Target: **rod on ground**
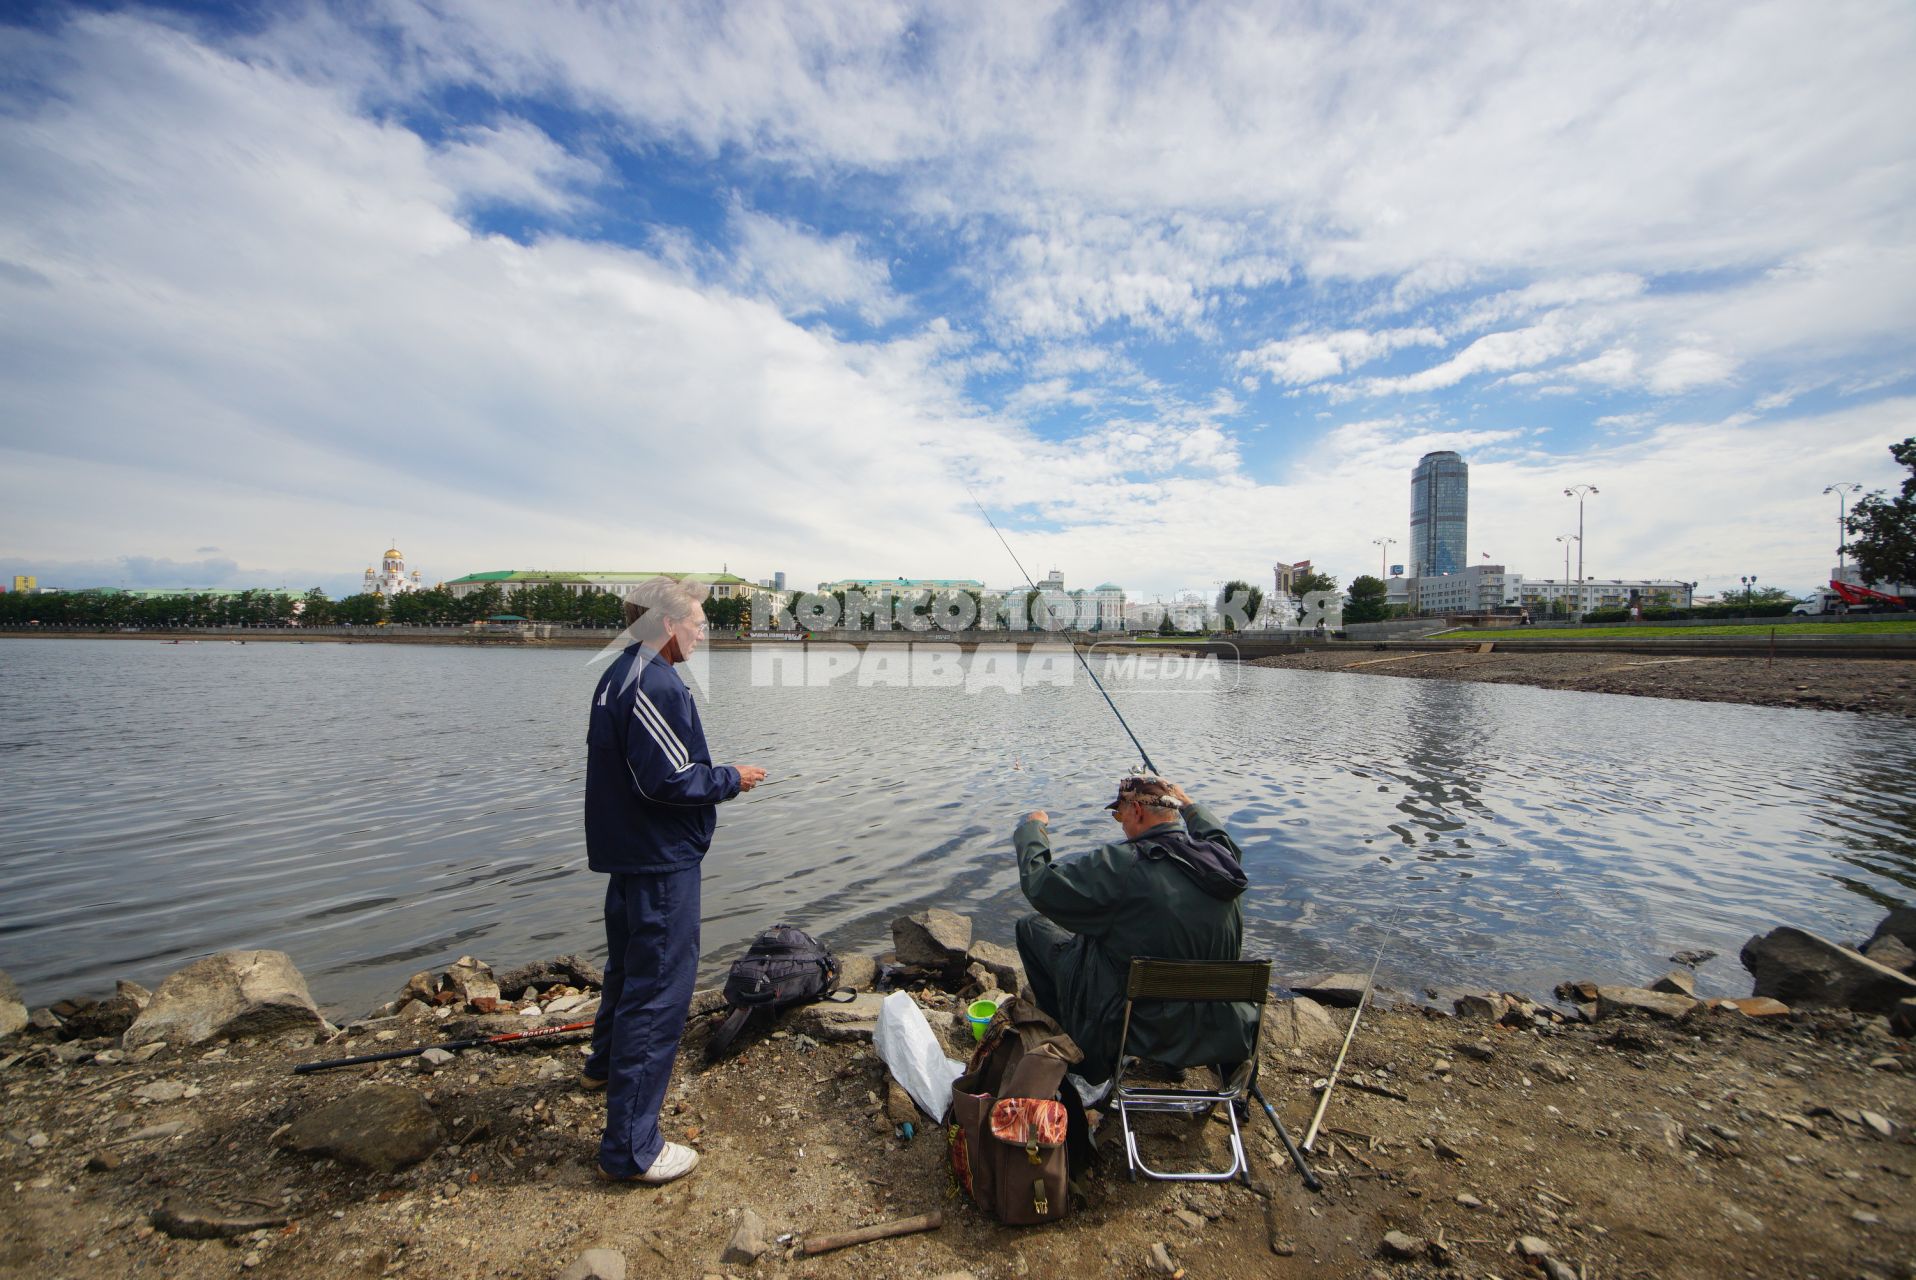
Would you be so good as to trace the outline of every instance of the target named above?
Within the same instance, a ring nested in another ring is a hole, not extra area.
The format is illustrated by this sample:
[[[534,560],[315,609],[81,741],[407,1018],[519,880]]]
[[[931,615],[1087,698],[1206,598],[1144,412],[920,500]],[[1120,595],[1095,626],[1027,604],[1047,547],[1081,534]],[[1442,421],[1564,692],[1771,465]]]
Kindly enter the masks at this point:
[[[435,1047],[449,1052],[469,1048],[492,1046],[554,1036],[565,1033],[591,1030],[594,1024],[591,1020],[568,1024],[430,1045],[338,1059],[298,1064],[292,1068],[294,1074],[306,1074],[324,1070],[417,1056]]]
[[[1314,1151],[1314,1142],[1327,1109],[1340,1072],[1362,1016],[1374,988],[1375,975],[1382,956],[1382,947],[1380,947],[1345,1038],[1339,1052],[1302,1146],[1305,1151]]]
[[[896,1220],[834,1234],[805,1236],[798,1247],[799,1256],[814,1256],[854,1245],[926,1231],[939,1229],[943,1224],[943,1212],[935,1211],[930,1213]]]
[[[1322,1183],[1312,1170],[1275,1111],[1262,1094],[1258,1085],[1253,1081],[1249,1090],[1273,1124],[1291,1160],[1299,1172],[1306,1187],[1313,1191],[1322,1191]]]

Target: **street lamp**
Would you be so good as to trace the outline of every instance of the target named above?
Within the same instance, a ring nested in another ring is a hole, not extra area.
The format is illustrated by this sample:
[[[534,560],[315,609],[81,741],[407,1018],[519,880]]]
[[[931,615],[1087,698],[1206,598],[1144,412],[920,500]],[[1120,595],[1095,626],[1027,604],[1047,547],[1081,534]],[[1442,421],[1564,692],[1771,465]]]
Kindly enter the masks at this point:
[[[1859,483],[1841,482],[1827,486],[1822,492],[1826,496],[1834,493],[1839,499],[1839,544],[1837,549],[1839,556],[1839,580],[1844,578],[1846,532],[1846,500],[1849,493],[1861,491],[1862,487]]]
[[[1578,544],[1577,577],[1580,583],[1584,577],[1583,553],[1582,544],[1584,530],[1584,497],[1597,495],[1599,491],[1595,486],[1586,484],[1576,484],[1565,488],[1564,495],[1568,497],[1576,497],[1578,504],[1578,513],[1579,519],[1577,535]]]
[[[1556,540],[1564,546],[1565,566],[1565,579],[1566,593],[1564,597],[1566,604],[1566,613],[1570,612],[1569,599],[1567,592],[1567,587],[1569,582],[1570,544],[1574,542],[1579,544],[1579,558],[1581,558],[1581,535],[1567,535],[1558,536]]]
[[[1753,589],[1757,582],[1757,576],[1752,574],[1747,576],[1740,576],[1739,581],[1743,584],[1746,598],[1746,609],[1750,608],[1753,600]]]
[[[1394,538],[1383,537],[1372,540],[1372,544],[1380,547],[1380,580],[1387,578],[1388,547],[1396,542]]]

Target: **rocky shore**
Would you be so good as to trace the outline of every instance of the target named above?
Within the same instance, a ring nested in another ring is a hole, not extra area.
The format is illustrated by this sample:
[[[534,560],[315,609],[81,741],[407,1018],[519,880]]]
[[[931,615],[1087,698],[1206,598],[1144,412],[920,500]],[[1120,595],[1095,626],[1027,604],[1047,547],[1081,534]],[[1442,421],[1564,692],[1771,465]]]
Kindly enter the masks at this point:
[[[1565,981],[1553,1001],[1504,992],[1381,993],[1359,1029],[1314,1156],[1326,1191],[1306,1192],[1260,1116],[1248,1128],[1256,1186],[1128,1181],[1114,1123],[1100,1128],[1101,1164],[1080,1181],[1075,1213],[1056,1226],[1018,1231],[999,1227],[952,1192],[942,1134],[891,1082],[869,1043],[881,987],[910,990],[956,1058],[969,1052],[962,1008],[977,993],[1021,985],[1015,954],[970,940],[969,921],[942,911],[899,920],[887,956],[843,958],[856,1001],[803,1007],[745,1034],[743,1051],[709,1068],[703,1052],[723,997],[699,992],[664,1121],[669,1135],[701,1149],[700,1171],[667,1188],[607,1187],[591,1173],[603,1097],[582,1087],[576,1034],[451,1053],[428,1045],[581,1022],[596,1008],[598,971],[575,956],[499,971],[474,958],[408,979],[388,1004],[339,1028],[326,1022],[288,958],[268,950],[208,956],[159,985],[31,1009],[0,976],[0,1274],[26,1276],[811,1277],[1107,1275],[1432,1277],[1916,1276],[1915,1025],[1916,912],[1902,909],[1854,948],[1786,927],[1752,939],[1742,953],[1752,992],[1698,992],[1684,955],[1646,964],[1642,987]],[[1301,974],[1267,1004],[1261,1073],[1266,1095],[1301,1138],[1364,979]],[[1220,1117],[1149,1125],[1146,1147],[1174,1165],[1220,1159],[1227,1130]],[[810,1258],[797,1253],[806,1237],[941,1210],[941,1228]],[[298,1076],[296,1063],[418,1048],[424,1053]]]
[[[1536,653],[1505,643],[1484,654],[1451,649],[1416,652],[1387,651],[1351,646],[1255,659],[1249,665],[1361,675],[1458,680],[1631,695],[1839,711],[1893,718],[1916,719],[1916,662],[1819,658],[1672,657],[1624,653]]]

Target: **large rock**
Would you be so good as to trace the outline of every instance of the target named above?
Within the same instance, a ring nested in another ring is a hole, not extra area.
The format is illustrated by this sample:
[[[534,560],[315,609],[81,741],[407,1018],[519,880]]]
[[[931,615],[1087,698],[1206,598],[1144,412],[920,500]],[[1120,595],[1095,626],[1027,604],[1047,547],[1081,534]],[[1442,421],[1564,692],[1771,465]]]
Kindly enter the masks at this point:
[[[1611,1017],[1631,1013],[1637,1013],[1666,1018],[1681,1018],[1697,1008],[1699,1002],[1689,996],[1657,992],[1641,988],[1599,985],[1597,989],[1597,1012],[1599,1017]]]
[[[1283,1050],[1308,1050],[1338,1043],[1344,1033],[1324,1007],[1308,997],[1301,997],[1285,1000],[1273,1000],[1267,1003],[1264,1015],[1264,1032],[1267,1043]]]
[[[802,1006],[792,1013],[791,1030],[811,1035],[820,1041],[870,1041],[875,1031],[878,1014],[885,996],[874,992],[861,992],[851,1002],[820,1001]]]
[[[26,1029],[30,1022],[30,1015],[20,991],[4,971],[0,971],[0,1040]]]
[[[547,960],[517,967],[497,976],[497,984],[506,997],[517,999],[529,985],[543,989],[555,985],[566,985],[583,988],[601,988],[605,979],[602,969],[588,960],[575,954],[566,954]]]
[[[900,963],[937,969],[963,966],[973,937],[971,918],[935,907],[919,913],[894,920],[892,930],[895,952]]]
[[[482,1012],[489,1012],[496,1007],[501,995],[501,986],[496,980],[488,963],[469,956],[462,956],[445,972],[443,989],[454,993],[461,1001],[480,1007]]]
[[[1886,934],[1875,939],[1866,945],[1863,953],[1871,960],[1902,973],[1909,974],[1916,970],[1916,951],[1895,936]]]
[[[68,1039],[114,1038],[122,1036],[133,1024],[151,999],[151,994],[136,984],[122,981],[114,995],[104,1000],[77,1000],[63,1016],[62,1037]]]
[[[204,958],[168,976],[122,1038],[126,1050],[157,1041],[184,1047],[220,1038],[240,1038],[292,1031],[319,1031],[326,1027],[302,977],[286,954],[276,951],[228,951]]]
[[[1894,937],[1910,948],[1916,951],[1916,907],[1903,906],[1893,908],[1878,925],[1871,938],[1872,943],[1887,937]]]
[[[1755,976],[1753,995],[1770,996],[1794,1007],[1831,1007],[1889,1014],[1900,999],[1916,996],[1916,980],[1805,930],[1784,926],[1750,939],[1741,950],[1741,962]]]
[[[859,991],[870,990],[876,982],[877,962],[872,956],[861,953],[839,956],[840,972],[837,985]]]
[[[280,1146],[307,1155],[337,1159],[343,1163],[389,1174],[424,1160],[447,1141],[444,1129],[421,1094],[407,1087],[395,1085],[372,1085],[300,1117],[280,1138]]]
[[[1025,988],[1025,978],[1019,953],[1013,948],[982,941],[975,941],[970,944],[969,955],[971,960],[982,965],[991,976],[999,990],[1015,995]]]
[[[1310,998],[1322,1004],[1340,1007],[1356,1007],[1370,982],[1365,973],[1328,973],[1290,985],[1296,993]]]

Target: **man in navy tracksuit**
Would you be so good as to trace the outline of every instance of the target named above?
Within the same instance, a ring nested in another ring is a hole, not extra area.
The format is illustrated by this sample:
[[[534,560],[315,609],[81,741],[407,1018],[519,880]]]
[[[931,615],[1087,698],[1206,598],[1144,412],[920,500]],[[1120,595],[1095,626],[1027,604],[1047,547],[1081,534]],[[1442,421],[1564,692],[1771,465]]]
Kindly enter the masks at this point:
[[[589,867],[609,876],[605,905],[608,956],[602,999],[584,1072],[586,1086],[607,1088],[607,1121],[598,1158],[601,1176],[612,1180],[664,1183],[689,1173],[699,1160],[695,1150],[664,1141],[657,1122],[688,1013],[699,952],[700,864],[714,834],[716,805],[752,788],[766,776],[760,767],[713,765],[690,692],[672,667],[694,652],[705,632],[701,589],[662,579],[635,588],[626,598],[626,625],[637,641],[612,663],[595,689],[589,721],[585,819]]]

